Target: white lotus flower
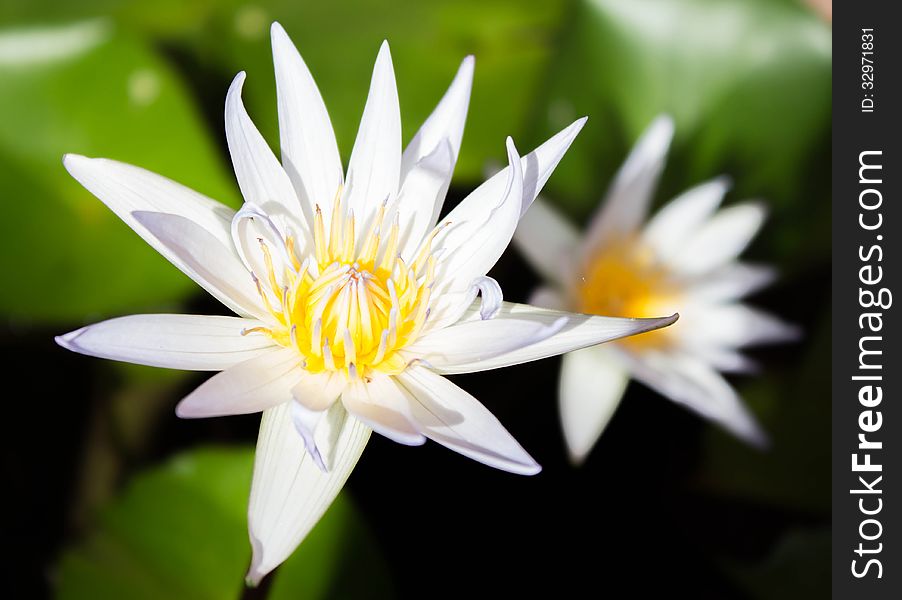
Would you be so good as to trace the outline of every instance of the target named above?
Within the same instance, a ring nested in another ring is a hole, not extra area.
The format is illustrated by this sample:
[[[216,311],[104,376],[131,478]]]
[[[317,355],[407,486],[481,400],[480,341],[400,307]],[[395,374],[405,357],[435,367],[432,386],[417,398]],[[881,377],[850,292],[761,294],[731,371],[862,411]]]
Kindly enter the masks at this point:
[[[715,213],[729,185],[724,178],[708,181],[681,194],[645,223],[650,201],[663,167],[673,132],[672,120],[661,116],[649,127],[623,165],[582,239],[574,226],[539,198],[524,216],[514,237],[517,246],[548,284],[536,290],[532,304],[593,314],[639,317],[680,311],[680,321],[675,327],[569,353],[564,357],[558,389],[564,435],[573,462],[581,462],[591,450],[618,406],[630,377],[717,423],[751,444],[765,445],[766,436],[734,390],[718,372],[748,372],[754,365],[737,351],[740,347],[796,339],[797,329],[738,300],[768,284],[776,275],[771,268],[740,263],[735,260],[760,228],[766,212],[761,204],[754,202],[741,203]]]
[[[282,28],[274,23],[272,37],[278,96],[282,162],[278,161],[246,113],[239,94],[246,75],[237,75],[226,97],[225,121],[228,145],[245,205],[237,212],[165,178],[119,162],[68,155],[63,161],[70,173],[170,261],[239,316],[136,315],[109,320],[61,336],[57,341],[68,349],[95,356],[167,368],[221,371],[180,402],[176,413],[184,418],[263,412],[249,506],[249,530],[254,553],[248,581],[255,584],[293,551],[338,494],[373,430],[404,444],[421,444],[428,438],[487,465],[519,474],[536,474],[541,468],[477,400],[441,375],[479,371],[530,361],[671,324],[676,317],[640,320],[586,316],[502,302],[500,286],[486,275],[510,241],[517,224],[585,122],[581,119],[523,158],[508,138],[509,166],[479,187],[436,226],[460,147],[473,74],[473,58],[465,59],[445,96],[402,154],[398,98],[388,44],[380,49],[346,181],[328,114],[310,73]]]

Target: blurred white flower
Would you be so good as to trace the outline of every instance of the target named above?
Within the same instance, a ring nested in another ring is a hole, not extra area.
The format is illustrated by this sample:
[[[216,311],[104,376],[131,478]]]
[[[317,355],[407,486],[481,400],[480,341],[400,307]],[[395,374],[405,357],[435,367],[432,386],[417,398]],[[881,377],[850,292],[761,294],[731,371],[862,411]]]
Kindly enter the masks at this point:
[[[740,263],[735,260],[759,230],[766,212],[760,203],[747,202],[716,211],[729,185],[722,177],[694,187],[670,202],[646,223],[650,200],[663,167],[673,133],[672,120],[660,116],[645,132],[619,172],[582,239],[574,227],[539,198],[521,220],[514,238],[516,245],[548,284],[535,291],[531,304],[592,314],[638,317],[679,312],[681,321],[673,327],[573,352],[564,356],[558,389],[562,424],[571,459],[579,464],[590,452],[618,405],[631,376],[670,399],[714,421],[755,446],[766,444],[766,436],[733,389],[718,372],[748,372],[754,365],[737,350],[752,345],[796,339],[799,330],[738,300],[772,282],[775,272],[769,267]]]
[[[509,166],[479,187],[437,225],[460,146],[472,82],[473,58],[465,59],[445,96],[402,153],[398,97],[388,44],[383,44],[376,61],[370,91],[345,178],[329,116],[310,73],[283,29],[274,23],[272,37],[278,97],[282,162],[278,161],[246,113],[240,95],[245,73],[237,75],[226,97],[226,138],[245,204],[238,212],[160,176],[115,161],[67,155],[63,162],[72,175],[113,210],[147,242],[239,316],[138,315],[109,320],[59,337],[61,346],[85,354],[161,367],[221,371],[185,398],[176,409],[182,418],[263,412],[249,506],[249,527],[254,556],[247,581],[255,584],[293,551],[338,494],[373,430],[403,444],[416,445],[428,438],[487,465],[520,474],[536,474],[541,468],[477,400],[441,375],[485,370],[530,361],[667,325],[675,318],[641,320],[585,316],[502,302],[500,286],[486,274],[507,246],[520,219],[585,122],[579,120],[522,159],[508,138]]]

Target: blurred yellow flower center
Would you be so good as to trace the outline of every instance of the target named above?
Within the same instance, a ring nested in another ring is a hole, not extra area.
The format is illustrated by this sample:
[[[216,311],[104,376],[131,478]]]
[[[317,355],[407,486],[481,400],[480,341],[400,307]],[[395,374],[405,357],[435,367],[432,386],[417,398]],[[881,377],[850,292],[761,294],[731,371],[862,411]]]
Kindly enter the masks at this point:
[[[373,370],[391,374],[403,371],[407,363],[397,352],[416,339],[428,315],[428,308],[436,261],[431,252],[431,236],[424,244],[417,258],[408,266],[398,253],[399,227],[397,219],[391,226],[386,239],[381,234],[385,206],[380,209],[367,235],[357,242],[353,215],[343,213],[338,198],[333,209],[330,228],[327,232],[320,208],[316,208],[313,254],[301,263],[297,258],[292,237],[285,240],[288,254],[294,263],[282,280],[289,282],[280,288],[269,252],[264,245],[264,258],[269,271],[268,281],[256,281],[261,297],[282,327],[247,329],[266,333],[282,346],[296,348],[304,360],[304,369],[315,373],[325,371],[342,372],[351,377],[365,377]],[[276,291],[277,303],[269,299]]]
[[[608,242],[588,260],[576,285],[577,310],[584,313],[619,317],[656,317],[672,313],[679,293],[669,271],[659,261],[652,250],[633,236]],[[659,348],[668,343],[668,328],[622,338],[616,342],[635,350]]]

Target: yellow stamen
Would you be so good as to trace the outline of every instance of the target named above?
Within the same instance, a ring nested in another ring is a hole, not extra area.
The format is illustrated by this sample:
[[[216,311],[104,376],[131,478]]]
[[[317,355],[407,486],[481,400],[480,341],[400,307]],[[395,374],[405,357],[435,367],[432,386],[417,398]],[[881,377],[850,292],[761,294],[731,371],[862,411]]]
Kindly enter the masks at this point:
[[[266,272],[254,280],[266,310],[272,314],[276,325],[249,329],[244,333],[267,335],[282,346],[295,348],[302,355],[306,369],[314,373],[329,371],[366,379],[375,371],[392,374],[402,371],[407,364],[398,352],[417,338],[429,314],[430,288],[434,279],[436,261],[430,244],[439,227],[422,246],[415,261],[408,265],[399,256],[400,224],[396,217],[389,227],[386,222],[387,203],[383,203],[358,244],[356,238],[358,224],[354,214],[342,208],[340,189],[331,209],[331,221],[327,229],[322,210],[317,205],[314,216],[312,247],[307,257],[298,257],[295,239],[289,236],[283,241],[291,264],[278,262],[269,242],[259,241]],[[389,234],[381,236],[387,226]]]
[[[653,317],[673,313],[678,306],[679,288],[668,269],[660,261],[652,250],[634,236],[608,242],[587,261],[583,273],[574,289],[578,310],[585,313],[621,317]],[[670,343],[670,328],[623,338],[617,342],[636,350],[659,348]]]
[[[302,266],[296,254],[295,249],[295,241],[293,236],[289,235],[286,239],[286,249],[289,256],[292,262],[293,267],[297,271],[301,270]]]

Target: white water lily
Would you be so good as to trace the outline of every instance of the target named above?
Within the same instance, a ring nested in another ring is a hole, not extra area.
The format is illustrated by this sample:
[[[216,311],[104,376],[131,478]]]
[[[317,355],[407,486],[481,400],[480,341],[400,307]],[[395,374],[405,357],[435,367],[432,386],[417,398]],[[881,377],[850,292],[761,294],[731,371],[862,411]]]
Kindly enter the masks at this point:
[[[249,530],[254,554],[247,581],[255,584],[293,551],[333,501],[353,468],[373,430],[403,444],[418,445],[430,439],[482,463],[514,473],[536,474],[541,468],[478,400],[442,376],[522,363],[668,325],[674,318],[636,320],[579,315],[503,302],[499,285],[486,275],[510,241],[518,222],[581,128],[581,119],[523,158],[507,139],[509,166],[475,190],[439,223],[438,218],[460,147],[472,81],[473,58],[465,59],[445,96],[402,153],[398,98],[388,44],[379,50],[365,108],[345,179],[328,113],[310,73],[281,26],[273,24],[272,39],[278,98],[282,160],[280,164],[246,113],[239,94],[246,75],[238,74],[227,93],[225,115],[227,140],[244,205],[238,212],[158,175],[114,161],[69,155],[63,160],[68,171],[170,261],[239,316],[137,315],[108,320],[59,337],[59,343],[70,350],[100,357],[169,368],[221,371],[182,400],[176,410],[181,417],[206,417],[263,411],[249,505]]]
[[[798,330],[774,317],[741,303],[740,299],[773,281],[775,274],[772,268],[735,261],[760,228],[766,212],[759,202],[745,202],[716,212],[729,186],[723,177],[695,186],[670,202],[646,223],[650,201],[663,167],[674,129],[671,119],[661,116],[645,131],[619,172],[584,235],[540,198],[523,217],[514,238],[517,247],[547,282],[534,293],[531,303],[550,308],[596,314],[639,317],[679,311],[681,318],[676,326],[564,355],[559,384],[559,397],[562,426],[572,461],[583,461],[602,433],[620,402],[630,378],[635,378],[657,392],[715,422],[747,442],[761,446],[767,437],[730,384],[718,372],[749,372],[754,364],[738,352],[739,348],[797,338]]]

